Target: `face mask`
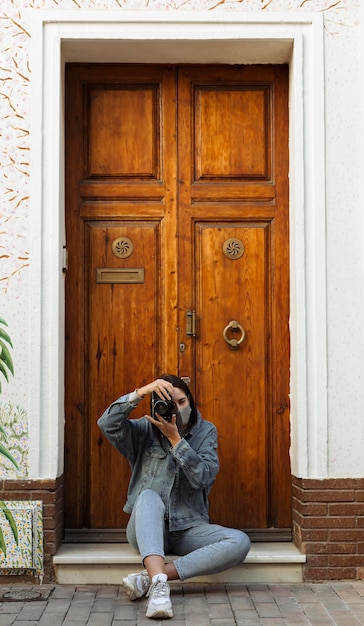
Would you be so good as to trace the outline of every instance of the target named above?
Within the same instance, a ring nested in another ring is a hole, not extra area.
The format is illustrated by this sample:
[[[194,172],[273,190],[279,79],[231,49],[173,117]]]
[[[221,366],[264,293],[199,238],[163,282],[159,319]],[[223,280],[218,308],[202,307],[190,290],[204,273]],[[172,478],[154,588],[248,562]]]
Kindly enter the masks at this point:
[[[191,413],[191,408],[189,404],[188,404],[182,408],[179,409],[177,414],[176,421],[178,427],[183,427],[187,425],[189,421]]]

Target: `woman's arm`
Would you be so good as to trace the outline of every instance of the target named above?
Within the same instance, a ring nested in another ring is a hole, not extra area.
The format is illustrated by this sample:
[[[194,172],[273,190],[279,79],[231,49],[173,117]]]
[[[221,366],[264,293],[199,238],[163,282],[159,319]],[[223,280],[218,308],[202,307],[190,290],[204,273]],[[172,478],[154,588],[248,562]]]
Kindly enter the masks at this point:
[[[219,463],[217,449],[217,431],[215,426],[208,422],[203,421],[201,427],[204,431],[198,435],[203,437],[201,443],[196,450],[190,445],[186,439],[182,439],[176,446],[170,449],[170,452],[174,457],[193,489],[204,489],[210,487],[214,481],[219,470]]]

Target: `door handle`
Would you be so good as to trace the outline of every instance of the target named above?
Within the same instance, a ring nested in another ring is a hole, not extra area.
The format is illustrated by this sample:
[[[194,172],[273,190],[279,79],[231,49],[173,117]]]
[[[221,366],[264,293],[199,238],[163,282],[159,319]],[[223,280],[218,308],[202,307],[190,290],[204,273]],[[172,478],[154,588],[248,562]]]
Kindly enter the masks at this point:
[[[194,310],[187,310],[186,313],[186,335],[189,337],[195,337],[196,335],[196,315]]]
[[[240,325],[238,321],[232,319],[223,331],[223,337],[225,341],[229,346],[231,350],[238,350],[239,346],[243,341],[245,337],[245,332],[244,328]],[[233,338],[229,338],[227,334],[229,330],[232,332],[240,332],[241,334],[240,339]]]

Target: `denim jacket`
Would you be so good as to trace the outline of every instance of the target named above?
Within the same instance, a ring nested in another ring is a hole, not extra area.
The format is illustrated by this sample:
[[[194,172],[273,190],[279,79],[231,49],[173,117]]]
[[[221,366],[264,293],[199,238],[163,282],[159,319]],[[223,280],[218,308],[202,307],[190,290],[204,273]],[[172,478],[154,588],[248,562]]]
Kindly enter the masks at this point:
[[[98,421],[98,425],[106,437],[120,453],[127,458],[131,466],[132,472],[124,512],[131,513],[138,496],[144,489],[152,489],[160,495],[165,505],[165,515],[171,531],[182,530],[198,524],[203,521],[209,521],[208,508],[208,495],[219,469],[217,449],[217,430],[213,424],[202,419],[199,411],[197,422],[173,448],[165,437],[159,437],[146,417],[135,419],[127,418],[138,402],[136,394],[132,392],[119,398],[107,408]]]

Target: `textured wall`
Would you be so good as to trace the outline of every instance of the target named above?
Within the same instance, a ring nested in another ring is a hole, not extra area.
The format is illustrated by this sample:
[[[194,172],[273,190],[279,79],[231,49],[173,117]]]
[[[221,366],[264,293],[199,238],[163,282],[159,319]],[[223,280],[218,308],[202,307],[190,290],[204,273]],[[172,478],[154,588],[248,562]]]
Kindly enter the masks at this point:
[[[0,420],[7,438],[2,440],[17,460],[20,470],[4,457],[0,458],[0,478],[27,477],[27,425],[28,397],[32,382],[32,357],[29,347],[29,256],[31,193],[31,153],[30,98],[32,76],[31,53],[31,20],[33,12],[42,9],[59,11],[68,9],[163,10],[174,12],[202,10],[221,12],[254,12],[258,13],[291,11],[298,12],[319,12],[325,15],[327,204],[329,388],[329,433],[330,441],[329,472],[337,476],[356,476],[358,464],[358,442],[364,444],[362,375],[363,363],[361,330],[358,321],[364,310],[362,275],[362,230],[359,191],[360,177],[359,160],[360,149],[358,129],[360,114],[358,87],[362,71],[359,61],[358,2],[351,0],[186,0],[175,2],[128,0],[47,0],[34,2],[2,0],[0,12],[0,314],[8,323],[7,329],[13,345],[11,352],[14,364],[14,376],[3,382],[0,398]]]

